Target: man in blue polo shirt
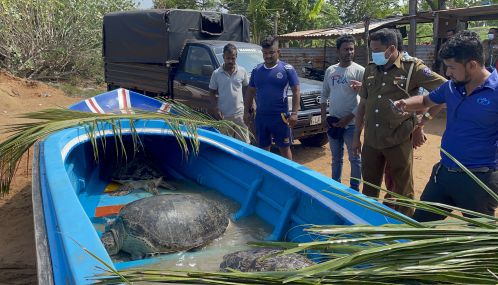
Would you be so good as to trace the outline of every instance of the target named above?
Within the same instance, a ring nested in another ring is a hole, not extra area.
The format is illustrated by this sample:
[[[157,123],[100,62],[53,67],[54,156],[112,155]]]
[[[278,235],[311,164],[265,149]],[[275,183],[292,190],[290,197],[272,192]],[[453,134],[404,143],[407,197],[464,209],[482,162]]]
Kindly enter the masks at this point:
[[[295,70],[291,65],[279,60],[279,50],[277,40],[273,37],[267,37],[261,43],[264,60],[264,62],[255,67],[251,74],[250,80],[246,95],[244,120],[249,124],[253,111],[253,99],[256,98],[256,103],[257,107],[254,125],[258,144],[262,148],[269,151],[273,139],[278,147],[282,156],[292,160],[292,154],[290,148],[292,143],[291,128],[297,123],[297,114],[300,104],[300,91],[298,77]],[[287,93],[290,86],[292,93],[292,110],[289,115],[289,112]]]
[[[439,54],[447,68],[446,74],[451,80],[442,85],[427,96],[417,96],[404,100],[395,101],[395,105],[402,110],[411,111],[446,103],[447,107],[447,125],[442,140],[441,147],[472,172],[494,192],[498,192],[497,150],[498,142],[498,75],[496,71],[489,73],[486,69],[484,63],[483,48],[479,38],[476,33],[468,31],[462,31],[446,42],[442,47]],[[434,166],[430,179],[421,197],[422,201],[438,202],[490,215],[494,215],[498,202],[487,192],[482,188],[453,161],[447,156],[441,153],[442,160]],[[422,210],[416,210],[413,218],[419,221],[441,220],[442,216]]]

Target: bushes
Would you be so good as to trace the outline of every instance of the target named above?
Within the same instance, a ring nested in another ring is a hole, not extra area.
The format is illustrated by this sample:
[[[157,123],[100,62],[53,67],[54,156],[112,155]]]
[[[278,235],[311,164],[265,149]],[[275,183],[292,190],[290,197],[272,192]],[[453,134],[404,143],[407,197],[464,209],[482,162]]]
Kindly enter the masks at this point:
[[[9,0],[0,0],[0,67],[8,70],[17,76],[41,80],[51,80],[68,79],[76,77],[94,79],[102,78],[102,22],[104,14],[114,11],[127,10],[135,8],[134,0]]]

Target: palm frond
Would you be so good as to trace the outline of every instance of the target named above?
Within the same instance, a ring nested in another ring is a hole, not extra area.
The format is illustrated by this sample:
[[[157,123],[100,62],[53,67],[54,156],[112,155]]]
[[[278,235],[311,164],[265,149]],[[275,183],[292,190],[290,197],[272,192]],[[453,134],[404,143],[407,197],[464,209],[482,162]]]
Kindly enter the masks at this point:
[[[498,258],[498,218],[448,205],[414,200],[378,187],[371,185],[392,195],[395,198],[383,200],[396,205],[418,208],[452,218],[448,220],[429,222],[418,222],[373,202],[372,198],[352,194],[348,191],[333,187],[335,191],[323,190],[335,196],[382,214],[402,222],[404,224],[388,224],[380,226],[360,225],[314,225],[305,230],[319,238],[315,241],[303,243],[281,242],[252,242],[257,246],[273,246],[286,249],[282,254],[297,253],[309,253],[314,257],[318,256],[320,263],[302,269],[283,272],[242,272],[234,271],[226,273],[217,272],[169,271],[150,271],[128,270],[119,272],[130,281],[142,281],[168,283],[178,282],[192,284],[347,284],[497,284]],[[106,277],[105,284],[115,284],[120,282],[119,276]],[[455,210],[474,217],[459,216],[452,213]],[[470,171],[466,171],[477,183],[482,184]]]
[[[100,145],[105,151],[106,147],[106,137],[103,131],[110,129],[115,140],[116,151],[120,151],[126,156],[123,139],[124,132],[123,123],[125,122],[130,126],[126,130],[132,139],[135,152],[142,147],[140,137],[135,126],[136,122],[140,120],[162,120],[167,124],[185,156],[191,151],[196,155],[199,150],[199,143],[197,131],[198,127],[207,126],[219,129],[227,129],[242,133],[244,129],[232,122],[215,120],[208,116],[193,110],[184,105],[175,102],[173,108],[175,112],[171,113],[163,113],[139,110],[133,110],[134,114],[102,114],[83,112],[64,109],[48,109],[21,115],[20,118],[29,119],[30,121],[3,127],[3,133],[10,135],[0,143],[0,195],[8,192],[17,167],[23,155],[35,142],[61,130],[74,127],[83,127],[93,147],[94,158],[98,160]]]

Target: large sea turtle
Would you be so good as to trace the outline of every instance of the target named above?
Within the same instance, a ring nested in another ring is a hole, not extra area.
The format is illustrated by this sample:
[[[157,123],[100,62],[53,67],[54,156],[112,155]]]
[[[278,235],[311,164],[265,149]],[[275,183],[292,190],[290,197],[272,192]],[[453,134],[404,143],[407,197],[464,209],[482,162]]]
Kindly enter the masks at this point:
[[[133,259],[139,259],[151,254],[174,252],[196,248],[204,245],[223,234],[227,227],[229,221],[227,212],[215,202],[194,194],[169,194],[144,198],[128,204],[122,208],[116,220],[102,236],[101,241],[110,255],[116,254],[121,250],[130,254]]]
[[[176,190],[175,187],[165,181],[165,177],[160,174],[155,168],[149,165],[145,159],[137,158],[119,167],[112,173],[111,180],[120,184],[122,184],[113,192],[109,195],[116,196],[125,195],[137,189],[141,189],[154,195],[158,195],[159,193],[158,188],[161,187],[172,190]]]
[[[253,249],[239,251],[225,255],[220,266],[220,271],[228,271],[228,268],[244,272],[275,271],[283,271],[296,270],[313,265],[315,263],[302,255],[295,253],[283,255],[277,255],[283,252],[283,249],[271,248],[257,248]]]

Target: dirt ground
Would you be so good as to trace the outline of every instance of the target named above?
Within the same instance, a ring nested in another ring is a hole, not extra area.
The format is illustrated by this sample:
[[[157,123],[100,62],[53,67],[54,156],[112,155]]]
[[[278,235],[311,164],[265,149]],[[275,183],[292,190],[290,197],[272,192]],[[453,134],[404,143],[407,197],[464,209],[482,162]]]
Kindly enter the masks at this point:
[[[26,156],[22,162],[12,185],[10,193],[0,198],[0,284],[36,284],[36,255],[34,241],[33,218],[31,196],[31,160]],[[81,99],[66,97],[62,91],[45,84],[16,78],[0,70],[0,126],[6,126],[23,121],[15,118],[20,114],[56,106],[65,107]],[[432,165],[439,160],[439,144],[446,121],[442,118],[437,118],[427,124],[426,131],[428,138],[428,142],[414,152],[414,177],[416,194],[418,198],[430,174]],[[294,159],[298,162],[329,177],[331,172],[330,168],[331,156],[328,145],[320,148],[311,148],[295,145],[293,147]],[[342,182],[348,185],[350,172],[349,163],[345,155]],[[0,134],[0,139],[6,136]]]

